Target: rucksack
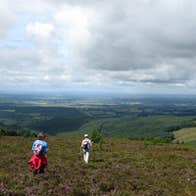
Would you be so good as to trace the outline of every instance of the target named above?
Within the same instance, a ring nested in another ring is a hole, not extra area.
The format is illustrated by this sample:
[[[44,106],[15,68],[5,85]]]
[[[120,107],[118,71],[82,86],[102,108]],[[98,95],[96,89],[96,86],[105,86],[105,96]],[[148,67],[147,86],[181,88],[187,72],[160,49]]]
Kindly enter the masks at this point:
[[[40,144],[36,144],[36,147],[35,145],[33,152],[35,153],[33,154],[40,155],[41,154],[43,147],[43,145],[39,143]]]
[[[83,146],[84,151],[85,150],[89,150],[90,146],[90,145],[89,141],[84,141]]]

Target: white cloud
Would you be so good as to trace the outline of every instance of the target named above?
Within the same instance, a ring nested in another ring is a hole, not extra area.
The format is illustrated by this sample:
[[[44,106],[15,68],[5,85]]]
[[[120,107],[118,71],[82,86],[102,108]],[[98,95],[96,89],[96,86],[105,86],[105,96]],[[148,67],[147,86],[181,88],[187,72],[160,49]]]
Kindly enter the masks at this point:
[[[27,32],[28,35],[33,37],[34,38],[39,40],[42,39],[50,39],[52,35],[52,34],[54,31],[54,26],[52,24],[46,23],[34,22],[36,23],[32,23],[28,24],[26,28]]]
[[[5,39],[7,36],[8,31],[12,28],[16,21],[16,17],[17,17],[16,13],[12,12],[12,6],[9,2],[5,0],[1,0],[0,7],[0,40],[3,39]]]
[[[1,88],[5,89],[13,83],[21,89],[22,85],[26,89],[32,85],[38,88],[62,88],[69,86],[91,88],[97,87],[104,88],[112,88],[116,86],[128,88],[137,87],[142,89],[154,85],[166,89],[172,86],[177,89],[183,87],[190,88],[194,86],[196,82],[196,56],[195,52],[196,46],[196,23],[194,19],[196,16],[196,2],[193,0],[171,0],[142,0],[132,1],[126,0],[100,1],[88,0],[84,1],[76,0],[51,0],[47,1],[41,0],[30,1],[16,0],[14,4],[11,0],[1,0],[0,9],[0,76]]]
[[[81,55],[79,53],[86,49],[90,43],[92,38],[92,35],[90,31],[91,26],[93,22],[94,14],[93,16],[93,11],[87,8],[80,7],[76,6],[65,5],[60,8],[54,15],[54,22],[56,26],[57,30],[57,34],[61,40],[62,40],[64,45],[68,47],[67,48],[73,52],[77,53],[77,55]]]

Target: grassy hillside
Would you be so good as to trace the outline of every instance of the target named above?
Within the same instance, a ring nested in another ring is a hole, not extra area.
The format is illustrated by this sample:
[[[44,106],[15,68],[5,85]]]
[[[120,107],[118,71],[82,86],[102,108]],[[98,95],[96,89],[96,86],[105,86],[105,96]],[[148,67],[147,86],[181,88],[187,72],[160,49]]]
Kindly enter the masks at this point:
[[[173,131],[185,127],[195,126],[195,117],[187,117],[165,116],[148,116],[146,117],[138,117],[134,118],[132,117],[114,118],[98,120],[95,120],[85,124],[80,129],[84,132],[92,130],[94,126],[95,127],[99,129],[103,135],[110,136],[120,136],[134,138],[149,138],[156,137],[167,138],[172,139]]]
[[[174,142],[175,142],[179,141],[177,142],[191,143],[195,142],[196,144],[196,129],[195,127],[193,128],[185,128],[174,132],[175,139]]]
[[[106,139],[102,151],[95,144],[91,155],[91,159],[89,165],[84,164],[79,150],[80,138],[74,137],[53,137],[48,138],[49,147],[50,149],[48,153],[49,171],[43,175],[34,176],[27,170],[27,161],[31,155],[31,146],[34,138],[12,137],[0,137],[0,195],[92,195],[144,195],[187,195],[192,196],[196,194],[196,190],[195,186],[196,180],[195,176],[196,170],[196,149],[194,146],[170,144],[154,145],[147,143],[125,139]]]

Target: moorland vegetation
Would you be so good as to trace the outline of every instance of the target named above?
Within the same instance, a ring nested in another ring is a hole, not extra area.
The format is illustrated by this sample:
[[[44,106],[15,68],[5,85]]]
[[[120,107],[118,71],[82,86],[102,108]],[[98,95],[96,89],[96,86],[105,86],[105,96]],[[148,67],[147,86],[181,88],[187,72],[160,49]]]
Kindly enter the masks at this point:
[[[159,143],[155,144],[149,141],[136,141],[123,138],[104,138],[101,147],[95,143],[91,154],[89,165],[84,164],[80,150],[81,137],[65,136],[49,136],[47,139],[49,146],[48,158],[49,164],[49,171],[44,174],[34,176],[28,169],[27,162],[32,154],[31,149],[31,145],[35,138],[30,137],[26,138],[20,136],[16,137],[4,136],[0,136],[0,195],[86,195],[164,195],[166,196],[173,195],[185,196],[186,195],[192,196],[196,194],[195,184],[196,180],[195,176],[196,172],[196,150],[195,146],[182,144],[167,144]]]

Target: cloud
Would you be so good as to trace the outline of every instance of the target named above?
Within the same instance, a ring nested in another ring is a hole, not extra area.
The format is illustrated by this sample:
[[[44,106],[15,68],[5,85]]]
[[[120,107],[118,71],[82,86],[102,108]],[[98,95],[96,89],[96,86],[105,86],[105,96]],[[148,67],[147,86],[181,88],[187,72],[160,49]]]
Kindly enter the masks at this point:
[[[27,34],[28,34],[34,38],[37,39],[41,40],[44,39],[50,39],[54,30],[54,28],[52,24],[43,23],[35,22],[36,23],[32,23],[28,24],[26,28],[27,28]]]
[[[175,58],[183,57],[186,58],[190,58],[194,57],[193,48],[194,50],[195,43],[193,35],[194,35],[196,29],[196,25],[188,15],[183,13],[185,10],[176,3],[176,7],[171,3],[174,7],[170,8],[170,4],[161,3],[164,1],[159,1],[152,3],[154,1],[145,1],[150,3],[134,3],[130,3],[127,0],[124,5],[117,8],[113,5],[114,10],[103,10],[100,14],[103,18],[101,24],[95,26],[94,33],[95,38],[94,42],[89,49],[86,56],[89,56],[87,63],[89,65],[96,69],[116,70],[123,69],[121,70],[138,69],[148,69],[148,68],[164,62],[168,63]],[[122,14],[117,15],[116,10]],[[188,13],[188,8],[185,13]]]
[[[6,38],[7,31],[11,28],[12,28],[16,20],[16,14],[12,12],[11,6],[7,1],[3,0],[2,0],[0,6],[0,40]]]
[[[13,81],[21,87],[26,82],[25,89],[33,83],[38,88],[46,87],[50,89],[60,87],[61,89],[74,86],[94,88],[95,87],[106,88],[121,87],[130,89],[134,86],[138,86],[138,88],[150,88],[152,85],[166,89],[172,86],[179,90],[182,87],[190,88],[194,86],[196,82],[195,77],[196,65],[196,41],[195,37],[196,31],[195,13],[196,2],[192,0],[175,0],[171,1],[167,0],[142,0],[132,1],[126,0],[100,1],[88,0],[84,1],[76,0],[51,0],[47,1],[39,0],[31,1],[17,0],[14,6],[11,0],[2,0],[0,7],[0,45],[1,49],[0,54],[0,74],[6,73],[8,81]],[[3,79],[0,79],[3,87],[10,86]],[[17,39],[22,41],[16,42]]]

